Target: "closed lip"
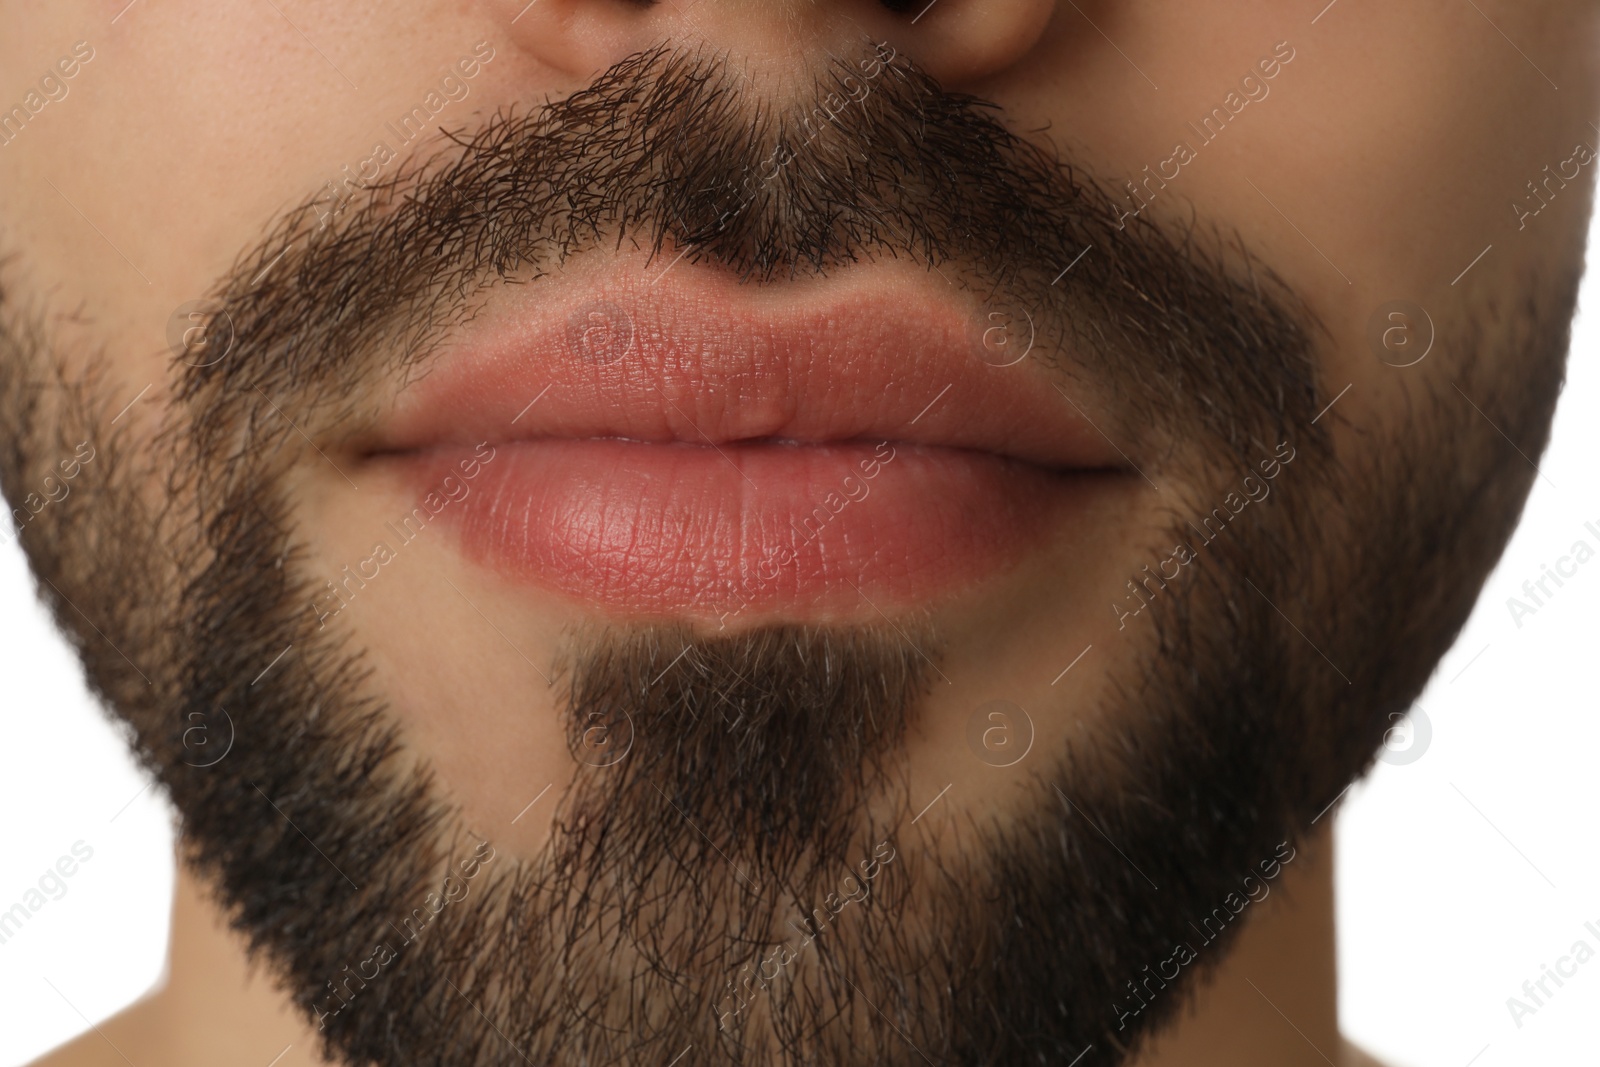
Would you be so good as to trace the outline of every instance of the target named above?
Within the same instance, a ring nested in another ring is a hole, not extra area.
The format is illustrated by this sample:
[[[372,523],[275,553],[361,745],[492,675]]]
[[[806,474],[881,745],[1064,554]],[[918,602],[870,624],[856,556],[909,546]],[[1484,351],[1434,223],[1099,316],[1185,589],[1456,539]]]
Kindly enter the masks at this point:
[[[653,281],[636,273],[612,270],[601,285],[562,285],[552,294],[539,283],[499,290],[506,297],[445,345],[426,373],[401,393],[393,411],[361,450],[375,454],[410,452],[438,446],[562,439],[610,438],[653,444],[684,443],[724,448],[754,441],[814,445],[883,441],[993,453],[1054,470],[1126,469],[1124,461],[1032,353],[1028,313],[983,308],[965,294],[906,277],[807,281],[762,293],[699,268],[682,266]]]
[[[538,585],[614,614],[839,618],[869,605],[921,605],[1014,563],[1088,513],[1087,497],[1107,476],[1127,473],[1119,455],[1037,361],[1027,315],[983,308],[954,289],[876,269],[758,289],[692,265],[650,276],[615,261],[581,275],[500,290],[493,305],[447,343],[362,449],[376,465],[401,471],[408,492],[421,493],[486,443],[497,458],[480,466],[473,493],[450,511],[467,556],[499,576]]]

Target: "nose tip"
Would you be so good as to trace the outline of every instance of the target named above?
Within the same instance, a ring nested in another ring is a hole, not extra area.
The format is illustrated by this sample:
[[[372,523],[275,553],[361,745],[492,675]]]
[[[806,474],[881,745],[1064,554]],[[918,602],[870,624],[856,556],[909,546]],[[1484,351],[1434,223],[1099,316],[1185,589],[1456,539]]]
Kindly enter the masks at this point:
[[[1056,6],[1055,0],[532,0],[496,0],[515,44],[530,58],[580,84],[628,56],[667,43],[705,46],[712,51],[762,64],[812,67],[843,51],[858,50],[866,39],[887,43],[947,87],[959,90],[1002,73],[1024,59],[1039,41]]]
[[[888,11],[894,19],[878,19],[883,37],[913,59],[925,71],[950,88],[959,89],[1004,72],[1027,56],[1039,41],[1056,7],[1054,0],[879,0],[858,5]]]

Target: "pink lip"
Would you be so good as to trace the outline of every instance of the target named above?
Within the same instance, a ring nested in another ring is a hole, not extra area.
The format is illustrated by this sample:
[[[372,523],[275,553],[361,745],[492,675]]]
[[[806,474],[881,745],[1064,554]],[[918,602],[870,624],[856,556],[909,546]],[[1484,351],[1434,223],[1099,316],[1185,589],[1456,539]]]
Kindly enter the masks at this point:
[[[466,494],[448,509],[466,556],[500,576],[549,589],[614,615],[826,619],[927,602],[1013,565],[1084,509],[1084,498],[1121,459],[1031,357],[1006,367],[1029,342],[1026,317],[994,318],[952,289],[864,268],[847,279],[796,282],[765,293],[697,267],[646,276],[611,266],[591,285],[569,277],[501,290],[492,309],[471,323],[427,376],[407,388],[369,450],[377,462],[398,465],[408,490],[421,495],[454,471]],[[459,465],[483,441],[494,449],[468,482]]]

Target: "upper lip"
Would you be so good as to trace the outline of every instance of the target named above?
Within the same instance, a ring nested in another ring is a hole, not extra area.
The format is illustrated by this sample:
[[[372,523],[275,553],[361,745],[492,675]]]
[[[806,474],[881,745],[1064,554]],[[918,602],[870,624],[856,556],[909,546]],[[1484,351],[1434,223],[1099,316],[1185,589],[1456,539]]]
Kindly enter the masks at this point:
[[[563,439],[604,438],[728,447],[756,441],[819,445],[885,440],[912,445],[984,451],[1054,469],[1118,469],[1126,463],[1034,353],[1009,367],[984,359],[983,331],[1010,321],[1009,352],[1029,343],[1027,316],[983,306],[953,288],[869,270],[758,293],[723,276],[687,264],[652,280],[614,269],[596,283],[561,278],[499,289],[490,307],[444,344],[424,375],[403,390],[366,450],[369,454],[406,453],[444,446]]]

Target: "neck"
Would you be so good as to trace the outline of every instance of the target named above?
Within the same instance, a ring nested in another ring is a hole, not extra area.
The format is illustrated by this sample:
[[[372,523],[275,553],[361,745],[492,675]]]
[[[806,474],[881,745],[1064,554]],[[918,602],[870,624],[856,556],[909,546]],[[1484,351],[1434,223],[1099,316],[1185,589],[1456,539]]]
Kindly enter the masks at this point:
[[[1290,1067],[1361,1067],[1372,1062],[1342,1041],[1337,1024],[1333,882],[1334,863],[1330,818],[1315,835],[1299,846],[1293,862],[1287,863],[1266,898],[1246,905],[1240,918],[1247,920],[1229,954],[1220,963],[1206,960],[1207,947],[1196,937],[1194,967],[1215,966],[1207,983],[1181,1012],[1178,1021],[1128,1067],[1234,1067],[1257,1064]]]
[[[177,874],[167,966],[163,982],[149,996],[34,1065],[38,1067],[127,1067],[128,1063],[194,1067],[220,1062],[276,1067],[324,1067],[315,1030],[294,1012],[266,969],[247,960],[245,939],[230,928],[207,888],[180,861]]]
[[[1192,966],[1208,970],[1209,982],[1181,1011],[1176,1024],[1132,1061],[1128,1067],[1378,1067],[1341,1040],[1337,1029],[1331,835],[1325,830],[1301,846],[1265,900],[1247,906],[1242,927],[1230,954],[1219,962],[1205,958],[1206,948],[1198,944]],[[38,1067],[124,1067],[125,1061],[195,1067],[221,1061],[288,1067],[325,1067],[314,1027],[295,1013],[263,968],[248,964],[243,937],[231,930],[204,885],[179,865],[168,970],[164,984],[149,997],[38,1063]]]

